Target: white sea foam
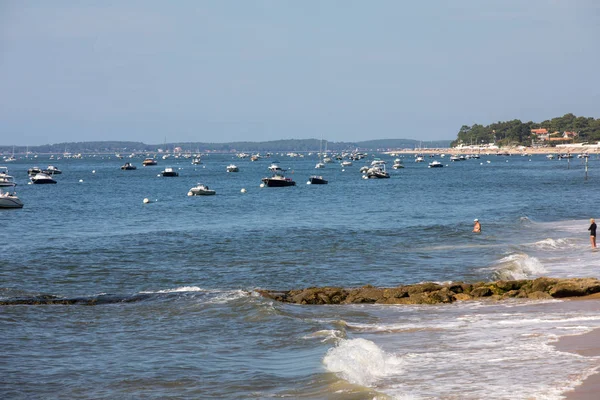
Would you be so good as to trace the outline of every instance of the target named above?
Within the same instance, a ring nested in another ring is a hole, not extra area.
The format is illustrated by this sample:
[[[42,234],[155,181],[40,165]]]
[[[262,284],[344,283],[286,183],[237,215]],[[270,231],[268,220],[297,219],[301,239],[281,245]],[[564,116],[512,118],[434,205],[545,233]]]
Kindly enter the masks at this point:
[[[575,248],[580,246],[571,240],[566,238],[562,238],[556,239],[548,238],[534,243],[533,242],[532,246],[543,250],[562,250]]]
[[[301,337],[304,339],[314,339],[316,338],[321,339],[321,342],[337,341],[341,339],[346,338],[344,332],[340,330],[331,329],[329,330],[320,330],[311,334]]]
[[[494,269],[498,279],[512,280],[525,279],[545,274],[547,271],[538,258],[530,256],[526,254],[521,253],[519,254],[512,254],[502,258]]]
[[[196,292],[205,291],[202,288],[194,286],[182,286],[184,287],[180,287],[172,289],[167,289],[155,291],[142,291],[139,293],[148,294],[166,293],[187,292]]]
[[[379,379],[392,375],[400,374],[403,362],[400,358],[385,352],[373,342],[362,338],[347,340],[341,340],[336,347],[330,349],[325,356],[323,362],[328,370],[337,374],[342,378],[349,382],[364,386],[371,386],[376,383]]]

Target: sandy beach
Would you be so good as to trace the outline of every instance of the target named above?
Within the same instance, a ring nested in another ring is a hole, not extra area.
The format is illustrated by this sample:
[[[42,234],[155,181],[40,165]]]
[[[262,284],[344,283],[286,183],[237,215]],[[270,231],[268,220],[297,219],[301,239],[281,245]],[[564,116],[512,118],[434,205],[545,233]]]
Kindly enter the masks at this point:
[[[559,341],[554,344],[558,350],[575,353],[585,357],[595,357],[600,356],[600,328],[582,335],[578,335],[562,337]],[[600,370],[588,377],[582,384],[571,391],[565,393],[566,399],[571,400],[597,400],[600,396]],[[593,310],[600,311],[600,295],[596,294],[582,298],[574,298],[568,301],[574,301],[581,302],[581,306]]]

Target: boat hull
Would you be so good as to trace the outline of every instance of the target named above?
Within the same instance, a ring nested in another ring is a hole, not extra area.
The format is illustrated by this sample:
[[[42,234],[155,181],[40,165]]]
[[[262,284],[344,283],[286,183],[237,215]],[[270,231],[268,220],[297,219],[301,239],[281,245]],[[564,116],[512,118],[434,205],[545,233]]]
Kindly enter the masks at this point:
[[[291,178],[279,179],[267,178],[263,178],[262,181],[267,187],[280,187],[295,186],[296,182],[290,179]]]
[[[311,176],[308,182],[311,184],[328,184],[328,181],[321,177],[315,176]]]
[[[12,195],[7,195],[9,196],[0,196],[0,209],[4,209],[21,208],[23,207],[23,204],[21,200],[16,196]]]

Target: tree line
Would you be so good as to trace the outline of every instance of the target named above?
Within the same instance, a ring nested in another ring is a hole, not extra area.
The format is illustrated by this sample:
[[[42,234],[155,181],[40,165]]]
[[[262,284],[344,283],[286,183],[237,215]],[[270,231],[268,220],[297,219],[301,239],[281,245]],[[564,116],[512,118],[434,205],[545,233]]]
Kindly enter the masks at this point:
[[[576,143],[582,143],[586,142],[593,143],[600,141],[600,119],[596,119],[589,117],[578,117],[571,113],[562,116],[540,122],[523,122],[517,119],[503,122],[498,122],[485,126],[479,124],[475,124],[471,126],[463,125],[458,132],[456,140],[452,141],[451,146],[453,147],[461,144],[466,145],[478,145],[492,143],[502,146],[519,145],[531,146],[538,139],[537,135],[531,133],[531,129],[546,128],[551,135],[549,137],[561,137],[565,131],[579,133],[572,139],[563,142]],[[556,141],[548,141],[545,143],[556,143]]]

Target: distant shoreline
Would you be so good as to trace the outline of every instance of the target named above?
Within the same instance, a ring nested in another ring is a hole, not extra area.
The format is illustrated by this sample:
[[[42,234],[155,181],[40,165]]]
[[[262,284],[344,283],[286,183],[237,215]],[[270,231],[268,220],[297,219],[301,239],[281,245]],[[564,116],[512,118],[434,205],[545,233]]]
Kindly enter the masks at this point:
[[[497,155],[516,155],[539,154],[562,154],[566,153],[577,154],[585,153],[592,154],[600,154],[600,145],[588,145],[586,146],[572,146],[540,148],[525,147],[495,148],[472,148],[468,147],[456,148],[438,148],[416,149],[403,149],[386,151],[382,153],[391,155],[396,154],[414,154],[418,153],[427,154],[474,154]]]

